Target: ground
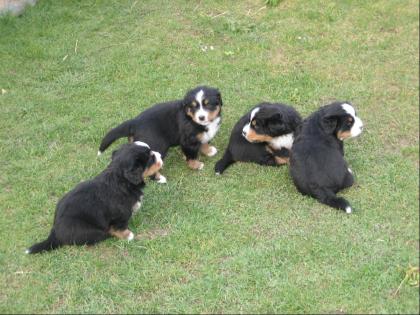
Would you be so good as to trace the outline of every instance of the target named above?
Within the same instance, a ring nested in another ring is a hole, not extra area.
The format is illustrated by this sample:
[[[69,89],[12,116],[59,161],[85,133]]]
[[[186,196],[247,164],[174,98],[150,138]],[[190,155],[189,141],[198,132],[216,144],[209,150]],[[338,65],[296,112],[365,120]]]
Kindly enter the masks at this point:
[[[266,6],[262,0],[234,1],[51,1],[43,0],[19,17],[0,17],[0,188],[1,225],[0,240],[0,313],[42,312],[55,313],[105,312],[242,313],[268,312],[285,313],[419,313],[419,289],[404,282],[398,290],[408,268],[419,264],[419,106],[419,14],[417,1],[299,1],[283,0],[276,6]],[[179,148],[171,150],[163,169],[169,184],[147,183],[143,208],[130,222],[130,228],[138,234],[137,239],[129,243],[111,238],[95,247],[66,247],[51,253],[31,256],[24,254],[25,248],[48,236],[56,203],[62,195],[76,184],[98,173],[107,165],[112,149],[97,159],[96,154],[100,141],[107,130],[157,102],[182,98],[186,90],[200,83],[220,88],[224,101],[222,127],[213,142],[220,151],[214,158],[203,157],[204,169],[199,172],[187,169]],[[356,209],[351,215],[329,208],[297,193],[286,167],[271,168],[248,164],[236,164],[220,177],[214,176],[213,167],[227,143],[230,131],[237,119],[260,101],[276,101],[293,105],[304,117],[331,100],[351,100],[365,125],[365,131],[360,137],[346,142],[345,155],[356,177],[356,185],[342,193]]]

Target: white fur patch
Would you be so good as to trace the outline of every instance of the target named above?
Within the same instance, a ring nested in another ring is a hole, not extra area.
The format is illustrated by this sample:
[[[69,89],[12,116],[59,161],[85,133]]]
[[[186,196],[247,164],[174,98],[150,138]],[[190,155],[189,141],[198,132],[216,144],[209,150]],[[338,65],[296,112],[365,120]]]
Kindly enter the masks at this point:
[[[30,254],[30,250],[28,248],[26,251],[25,249],[25,254]]]
[[[271,140],[270,142],[270,146],[278,150],[282,148],[286,148],[290,150],[293,144],[294,138],[294,137],[293,133],[288,133],[290,134],[287,134],[273,138],[272,142]]]
[[[348,214],[352,213],[352,208],[349,206],[348,205],[345,209],[346,213]]]
[[[130,233],[127,238],[127,241],[130,241],[134,239],[134,235],[130,230]]]
[[[151,151],[151,155],[152,154],[155,156],[156,162],[160,164],[162,168],[163,164],[163,161],[161,157],[161,154],[159,152],[155,151]]]
[[[349,168],[348,167],[348,172],[351,174],[353,174],[352,170]]]
[[[355,111],[353,107],[349,104],[345,103],[341,105],[343,109],[343,110],[353,117],[354,121],[352,128],[350,130],[351,137],[356,137],[362,133],[363,127],[363,123],[360,118],[355,115]]]
[[[135,213],[140,209],[142,204],[141,201],[137,201],[133,206],[132,208],[132,212]]]
[[[102,152],[100,151],[98,151],[97,154],[98,157],[101,156]]]
[[[249,130],[250,130],[250,125],[255,116],[258,112],[261,109],[258,107],[252,110],[250,117],[250,121],[243,127],[242,134],[245,138],[247,138]]]
[[[135,141],[134,144],[140,146],[146,147],[150,149],[149,145],[147,143],[140,141]]]
[[[207,124],[207,131],[203,133],[202,140],[201,138],[201,143],[207,143],[213,139],[218,131],[220,127],[221,117],[218,117],[212,121],[208,126]]]
[[[167,183],[167,180],[165,176],[161,175],[160,176],[157,180],[157,183],[163,184]]]
[[[209,157],[211,157],[217,154],[218,151],[217,151],[216,147],[212,146],[210,146],[209,149],[209,151],[206,155]]]

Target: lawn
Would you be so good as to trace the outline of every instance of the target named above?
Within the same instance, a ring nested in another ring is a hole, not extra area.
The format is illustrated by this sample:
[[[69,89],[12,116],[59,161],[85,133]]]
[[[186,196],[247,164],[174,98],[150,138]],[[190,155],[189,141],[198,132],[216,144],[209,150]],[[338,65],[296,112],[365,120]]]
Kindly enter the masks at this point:
[[[20,17],[0,17],[0,224],[0,313],[143,313],[147,312],[196,313],[419,313],[419,288],[402,281],[408,268],[419,264],[419,9],[417,0],[321,1],[283,0],[276,6],[265,6],[263,0],[231,1],[54,1],[41,0]],[[215,158],[203,157],[204,169],[199,172],[187,169],[179,148],[171,149],[163,169],[169,183],[164,186],[148,181],[142,210],[130,221],[130,228],[138,234],[137,239],[129,243],[112,238],[94,247],[65,247],[51,253],[29,256],[24,254],[26,247],[47,237],[52,222],[55,204],[63,194],[76,184],[97,174],[109,163],[111,149],[100,158],[95,157],[100,141],[107,130],[158,102],[182,98],[185,92],[198,84],[214,86],[221,90],[224,102],[222,127],[213,142],[220,151]],[[351,100],[365,124],[365,131],[359,138],[346,141],[346,157],[356,177],[356,185],[342,193],[356,209],[351,215],[329,208],[297,193],[286,167],[272,168],[238,162],[218,178],[212,168],[227,144],[230,131],[237,119],[260,101],[274,101],[292,104],[304,117],[331,100]]]

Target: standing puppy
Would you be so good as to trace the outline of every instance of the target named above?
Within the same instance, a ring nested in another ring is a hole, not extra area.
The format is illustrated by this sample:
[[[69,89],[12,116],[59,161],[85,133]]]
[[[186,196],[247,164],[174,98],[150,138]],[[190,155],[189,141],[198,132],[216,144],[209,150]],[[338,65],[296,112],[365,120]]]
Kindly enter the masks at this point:
[[[344,158],[343,141],[348,138],[355,137],[362,133],[363,125],[362,121],[358,118],[352,105],[347,102],[335,102],[331,104],[324,106],[307,118],[304,122],[300,133],[294,142],[292,149],[290,163],[290,172],[297,189],[303,194],[307,194],[315,198],[320,202],[335,208],[344,210],[347,214],[352,212],[352,208],[346,199],[336,196],[337,192],[352,185],[354,181],[353,175]]]
[[[228,147],[225,152],[223,158],[216,163],[215,170],[216,174],[222,174],[226,168],[235,162],[240,161],[257,163],[261,165],[267,165],[274,166],[287,163],[289,158],[289,151],[292,146],[296,131],[301,123],[301,117],[295,109],[288,105],[273,103],[261,103],[255,107],[238,121],[234,127],[231,134]]]
[[[199,151],[208,156],[213,156],[217,153],[217,149],[209,144],[216,134],[221,124],[221,114],[222,100],[220,92],[214,88],[203,86],[199,86],[187,92],[184,99],[155,105],[143,112],[135,118],[124,122],[115,128],[109,131],[103,139],[99,149],[98,156],[118,138],[124,137],[128,137],[129,141],[142,141],[148,143],[152,150],[159,152],[164,159],[170,147],[180,145],[183,152],[186,158],[187,164],[190,168],[199,170],[203,168],[204,164],[198,160]],[[166,182],[166,178],[158,173],[155,179],[162,183]]]
[[[25,252],[29,254],[52,250],[64,245],[91,245],[113,236],[121,239],[132,240],[135,236],[128,228],[128,222],[134,212],[140,208],[143,194],[142,190],[145,185],[143,180],[145,176],[150,176],[159,170],[163,164],[159,153],[151,151],[147,144],[137,142],[124,145],[112,154],[112,161],[104,171],[93,179],[81,183],[63,197],[57,204],[53,226],[49,236],[45,241],[35,244]]]

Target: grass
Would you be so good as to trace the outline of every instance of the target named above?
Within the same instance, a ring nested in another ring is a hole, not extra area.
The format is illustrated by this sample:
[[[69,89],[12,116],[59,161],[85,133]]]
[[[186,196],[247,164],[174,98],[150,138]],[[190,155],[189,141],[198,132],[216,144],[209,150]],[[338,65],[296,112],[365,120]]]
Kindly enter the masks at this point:
[[[134,312],[213,313],[419,313],[419,289],[403,282],[407,268],[419,265],[419,102],[419,42],[419,17],[417,1],[278,1],[277,5],[264,7],[265,2],[258,0],[236,1],[50,1],[44,0],[18,18],[0,17],[0,108],[0,203],[1,207],[0,262],[0,313],[130,313]],[[330,100],[339,99],[353,101],[366,127],[361,137],[346,143],[346,157],[357,178],[356,185],[342,193],[357,210],[350,216],[331,209],[297,193],[288,175],[287,167],[265,168],[250,164],[236,164],[220,177],[213,176],[213,167],[220,153],[214,158],[202,158],[206,167],[199,173],[186,168],[179,149],[172,149],[166,161],[164,173],[169,181],[167,185],[147,184],[143,208],[129,225],[139,236],[138,240],[128,243],[112,239],[93,247],[66,247],[49,254],[24,256],[24,248],[47,236],[52,222],[55,204],[63,194],[79,182],[95,175],[107,165],[111,149],[100,160],[95,157],[101,138],[108,129],[157,102],[181,98],[186,90],[199,84],[220,87],[224,99],[223,124],[214,141],[220,152],[226,147],[230,130],[238,118],[252,106],[261,101],[279,101],[292,104],[305,116]]]

